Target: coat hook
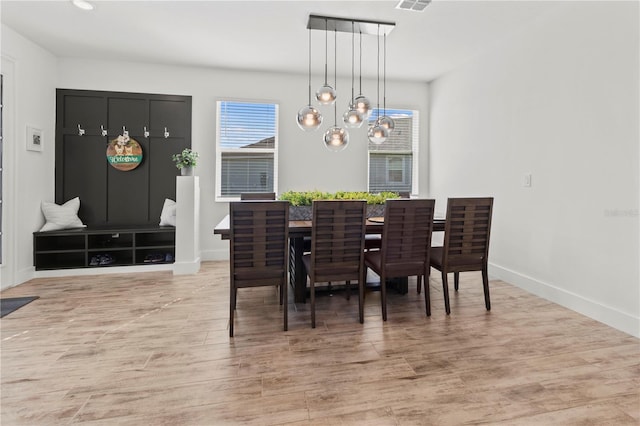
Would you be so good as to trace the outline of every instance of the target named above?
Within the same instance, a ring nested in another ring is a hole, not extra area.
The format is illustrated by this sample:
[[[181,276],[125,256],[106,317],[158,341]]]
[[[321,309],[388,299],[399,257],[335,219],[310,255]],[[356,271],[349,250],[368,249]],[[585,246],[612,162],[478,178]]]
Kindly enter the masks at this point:
[[[164,130],[164,138],[168,138],[170,135],[170,134],[167,129],[167,127],[165,127]]]
[[[85,134],[85,130],[81,128],[81,126],[82,125],[78,124],[78,134],[79,136],[83,136]]]
[[[106,136],[107,134],[107,130],[105,129],[104,128],[102,124],[101,127],[101,134],[102,136]]]
[[[144,127],[144,131],[143,133],[145,138],[148,138],[150,134],[145,125]]]
[[[129,132],[127,131],[125,126],[122,127],[123,133],[122,135],[125,136],[129,136]]]

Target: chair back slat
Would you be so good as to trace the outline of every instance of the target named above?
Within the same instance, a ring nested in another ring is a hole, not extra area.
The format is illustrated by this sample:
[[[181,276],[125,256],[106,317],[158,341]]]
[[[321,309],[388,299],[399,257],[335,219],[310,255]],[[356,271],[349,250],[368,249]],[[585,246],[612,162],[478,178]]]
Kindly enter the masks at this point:
[[[358,280],[363,263],[364,241],[366,218],[366,202],[359,200],[325,200],[313,202],[312,232],[311,247],[311,269],[316,281],[327,281]]]
[[[240,194],[240,199],[244,201],[245,200],[275,200],[276,196],[275,192],[256,192],[246,193],[246,192]]]
[[[487,262],[493,202],[493,198],[448,198],[447,216],[445,228],[445,234],[443,260],[443,264],[471,264],[476,263],[481,264]]]

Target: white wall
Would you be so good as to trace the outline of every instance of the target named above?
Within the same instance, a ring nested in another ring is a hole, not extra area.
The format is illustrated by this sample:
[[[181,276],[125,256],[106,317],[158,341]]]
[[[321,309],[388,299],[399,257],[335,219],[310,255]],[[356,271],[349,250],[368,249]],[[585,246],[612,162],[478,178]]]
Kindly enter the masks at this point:
[[[640,336],[639,219],[639,47],[638,2],[572,2],[534,24],[492,51],[432,83],[431,92],[430,145],[430,193],[437,198],[437,210],[445,211],[447,196],[492,195],[495,199],[490,256],[491,274],[634,335]],[[532,173],[532,187],[522,187],[523,174]]]
[[[20,130],[28,121],[45,130],[46,145],[44,154],[28,152],[20,148],[21,163],[29,162],[21,171],[7,170],[9,174],[16,173],[16,218],[4,227],[14,229],[20,250],[16,263],[22,275],[11,282],[13,286],[32,277],[32,234],[42,223],[39,205],[41,200],[54,201],[54,166],[55,88],[192,95],[192,147],[201,154],[196,172],[201,182],[201,243],[203,260],[228,258],[228,243],[213,235],[213,228],[228,213],[228,204],[214,202],[215,174],[215,101],[222,98],[265,100],[277,102],[280,106],[279,137],[279,193],[290,189],[349,190],[366,190],[367,177],[366,128],[351,131],[351,145],[341,153],[331,153],[321,145],[322,132],[304,133],[295,124],[296,111],[307,103],[307,76],[243,71],[164,66],[151,64],[106,62],[64,58],[56,58],[3,26],[2,52],[13,55],[20,70],[16,72],[21,118],[16,121]],[[410,108],[420,110],[424,136],[427,129],[427,87],[426,83],[387,81],[387,106],[391,108]],[[375,81],[362,81],[365,92],[375,95]],[[350,78],[338,82],[343,94],[350,94]],[[325,123],[333,122],[333,110],[324,107]],[[424,172],[421,176],[421,191],[426,191],[428,176]],[[420,157],[426,159],[427,149],[425,144]],[[321,77],[314,76],[314,81],[320,83]]]
[[[56,58],[45,50],[29,41],[2,24],[1,52],[2,56],[2,71],[6,78],[5,89],[8,103],[4,105],[5,129],[3,168],[5,179],[3,183],[3,234],[3,260],[0,285],[2,289],[21,283],[31,278],[33,271],[32,232],[38,230],[44,222],[40,208],[41,200],[54,201],[54,179],[55,151],[54,147],[55,117]],[[26,129],[27,125],[43,130],[43,152],[26,151]]]

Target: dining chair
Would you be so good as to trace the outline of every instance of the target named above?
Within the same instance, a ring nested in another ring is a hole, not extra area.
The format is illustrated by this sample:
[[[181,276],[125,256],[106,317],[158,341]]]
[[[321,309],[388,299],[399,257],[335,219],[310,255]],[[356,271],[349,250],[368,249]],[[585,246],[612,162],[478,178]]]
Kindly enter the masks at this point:
[[[425,284],[425,305],[426,315],[430,317],[429,272],[429,259],[435,202],[431,199],[391,199],[386,201],[384,221],[380,250],[365,252],[365,265],[380,276],[382,314],[383,320],[387,321],[386,279],[416,276],[419,286],[423,277]]]
[[[229,334],[232,338],[234,334],[234,312],[236,308],[237,292],[238,288],[245,288],[263,286],[275,286],[280,288],[280,303],[283,307],[284,323],[284,331],[288,330],[288,304],[287,289],[289,201],[241,201],[230,203],[230,311]]]
[[[244,201],[245,200],[275,200],[276,196],[275,192],[246,192],[240,194],[240,199]]]
[[[348,293],[351,280],[358,280],[359,322],[364,323],[363,305],[365,278],[364,255],[364,238],[366,230],[366,202],[362,200],[319,200],[312,203],[312,225],[311,248],[310,253],[303,255],[303,262],[310,281],[311,318],[312,328],[316,326],[315,303],[315,283],[345,281]]]
[[[444,238],[444,243],[442,247],[432,247],[430,258],[430,265],[442,272],[442,282],[446,313],[450,315],[450,305],[447,276],[449,272],[454,272],[454,289],[458,292],[459,284],[459,272],[481,271],[484,291],[485,306],[487,310],[491,310],[487,268],[490,231],[491,225],[493,201],[492,197],[486,198],[448,198]]]

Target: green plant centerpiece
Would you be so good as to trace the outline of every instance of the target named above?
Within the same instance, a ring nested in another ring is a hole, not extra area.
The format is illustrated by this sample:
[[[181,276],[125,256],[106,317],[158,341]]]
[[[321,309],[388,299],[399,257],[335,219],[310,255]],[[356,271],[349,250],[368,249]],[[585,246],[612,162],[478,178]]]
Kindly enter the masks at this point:
[[[172,159],[175,163],[177,168],[181,170],[181,174],[189,176],[193,175],[193,169],[197,164],[197,159],[199,155],[197,152],[193,151],[189,148],[186,148],[180,153],[172,155]]]
[[[291,206],[290,211],[290,220],[310,220],[312,215],[312,210],[311,208],[313,200],[365,200],[367,203],[367,217],[384,216],[384,204],[387,199],[400,198],[399,194],[395,192],[383,192],[377,193],[344,191],[339,191],[334,193],[317,191],[288,191],[280,194],[279,199],[289,201]]]

